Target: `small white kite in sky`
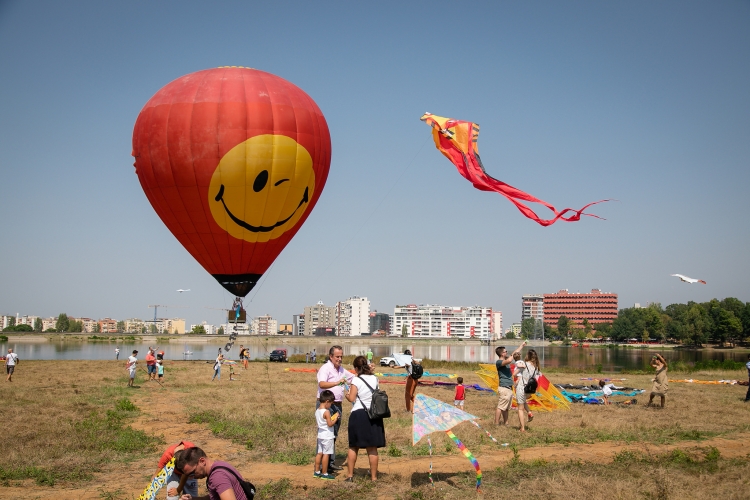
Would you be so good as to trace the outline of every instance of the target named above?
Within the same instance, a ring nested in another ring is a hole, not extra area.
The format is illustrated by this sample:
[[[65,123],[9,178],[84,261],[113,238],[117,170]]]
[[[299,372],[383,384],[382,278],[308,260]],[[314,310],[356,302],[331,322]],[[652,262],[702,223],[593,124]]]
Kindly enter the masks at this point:
[[[697,283],[706,284],[706,281],[697,279],[695,279],[679,274],[672,274],[671,276],[679,277],[681,281],[692,284],[693,283]]]
[[[176,291],[180,293],[184,292],[188,292],[192,290],[189,289],[179,289]]]

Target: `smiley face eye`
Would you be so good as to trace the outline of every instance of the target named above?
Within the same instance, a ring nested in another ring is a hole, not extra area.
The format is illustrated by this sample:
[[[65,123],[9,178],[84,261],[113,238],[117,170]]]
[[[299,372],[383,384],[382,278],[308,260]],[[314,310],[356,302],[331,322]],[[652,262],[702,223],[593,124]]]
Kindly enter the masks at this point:
[[[267,170],[262,170],[256,177],[253,184],[253,190],[257,193],[264,189],[269,179],[269,175]]]

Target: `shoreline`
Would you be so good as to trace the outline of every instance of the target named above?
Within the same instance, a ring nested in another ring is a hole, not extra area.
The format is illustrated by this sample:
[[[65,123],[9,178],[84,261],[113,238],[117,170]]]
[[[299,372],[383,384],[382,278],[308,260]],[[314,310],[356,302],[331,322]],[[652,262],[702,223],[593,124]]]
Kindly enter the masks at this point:
[[[244,343],[249,345],[266,343],[273,340],[277,340],[289,345],[316,343],[334,344],[353,344],[366,343],[372,345],[389,345],[409,343],[450,345],[495,346],[518,346],[523,339],[502,339],[487,341],[476,339],[400,337],[381,337],[363,336],[341,337],[290,336],[286,335],[264,336],[239,335],[234,343]],[[7,331],[8,342],[31,342],[35,343],[56,342],[117,343],[139,342],[150,343],[224,344],[229,340],[229,335],[200,335],[186,334],[152,335],[67,333],[60,334],[52,333],[28,333],[16,334]],[[612,348],[656,350],[670,349],[704,351],[710,350],[721,351],[750,352],[750,347],[743,346],[725,347],[709,344],[699,347],[676,344],[584,343],[565,345],[560,341],[534,341],[528,346],[547,346],[568,347],[572,349],[607,349]]]

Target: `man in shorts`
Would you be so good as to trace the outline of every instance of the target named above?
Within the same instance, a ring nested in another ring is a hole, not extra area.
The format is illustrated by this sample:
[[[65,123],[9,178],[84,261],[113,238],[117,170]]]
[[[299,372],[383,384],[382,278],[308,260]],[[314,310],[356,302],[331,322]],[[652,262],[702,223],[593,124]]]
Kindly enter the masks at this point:
[[[513,356],[509,355],[505,347],[499,346],[495,351],[499,359],[496,362],[496,368],[498,372],[499,382],[498,392],[499,396],[498,404],[495,413],[495,417],[494,421],[495,425],[500,425],[500,419],[502,415],[503,425],[508,425],[508,415],[512,404],[513,394],[513,378],[510,366],[513,362]],[[513,353],[520,353],[525,343],[522,343]]]
[[[149,376],[149,380],[156,380],[157,374],[156,358],[154,354],[154,348],[150,347],[145,359],[146,361],[147,371]]]
[[[7,382],[12,382],[12,377],[16,365],[19,361],[17,354],[13,353],[13,349],[9,347],[8,352],[5,360],[7,377],[6,378]]]

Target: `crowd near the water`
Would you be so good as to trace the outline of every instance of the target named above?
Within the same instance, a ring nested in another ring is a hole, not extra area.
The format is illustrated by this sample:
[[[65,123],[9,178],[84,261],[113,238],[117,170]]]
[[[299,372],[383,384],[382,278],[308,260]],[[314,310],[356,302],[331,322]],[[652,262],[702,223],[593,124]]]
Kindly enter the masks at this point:
[[[375,372],[372,350],[354,358],[352,372],[342,366],[343,348],[337,345],[330,348],[327,361],[317,370],[317,394],[314,417],[317,428],[317,442],[313,477],[325,480],[335,479],[335,472],[344,471],[344,482],[352,482],[359,451],[366,450],[370,479],[375,482],[378,478],[378,449],[386,446],[386,436],[382,416],[372,416],[378,392],[379,382]],[[254,488],[235,467],[226,462],[208,457],[204,451],[191,442],[183,440],[170,446],[164,451],[154,474],[155,479],[174,457],[174,468],[167,479],[167,500],[189,500],[203,498],[214,500],[245,500],[253,497]],[[497,347],[495,351],[498,358],[495,365],[499,378],[498,399],[494,421],[496,425],[510,426],[510,411],[515,392],[520,432],[526,432],[526,425],[535,418],[527,402],[528,384],[536,386],[535,381],[540,369],[539,357],[534,349],[529,349],[522,360],[521,352],[527,343],[523,343],[510,354],[505,347]],[[405,412],[413,412],[415,397],[423,371],[420,359],[415,359],[407,349],[400,357],[406,371],[406,381],[404,393]],[[652,357],[650,364],[655,372],[647,406],[653,406],[655,398],[659,397],[659,407],[664,409],[668,392],[667,361],[658,353]],[[147,380],[161,384],[164,379],[164,352],[150,346],[145,358]],[[344,463],[336,463],[336,448],[341,426],[344,399],[352,404],[347,428],[348,450]],[[234,361],[226,360],[219,348],[213,367],[212,381],[221,380],[222,365],[229,364],[229,380],[234,380]],[[133,350],[125,365],[128,372],[128,387],[134,387],[139,360],[137,350]],[[20,360],[10,347],[5,357],[6,379],[10,383]],[[464,410],[466,395],[462,377],[457,377],[454,406]],[[614,386],[601,379],[598,384],[603,393],[604,404],[608,404]],[[207,497],[198,497],[197,479],[206,478]],[[248,369],[249,351],[241,345],[239,355],[243,368]],[[750,402],[750,354],[747,363],[749,383],[745,402]],[[115,349],[115,359],[119,360],[120,347]],[[307,360],[316,358],[314,352]]]

